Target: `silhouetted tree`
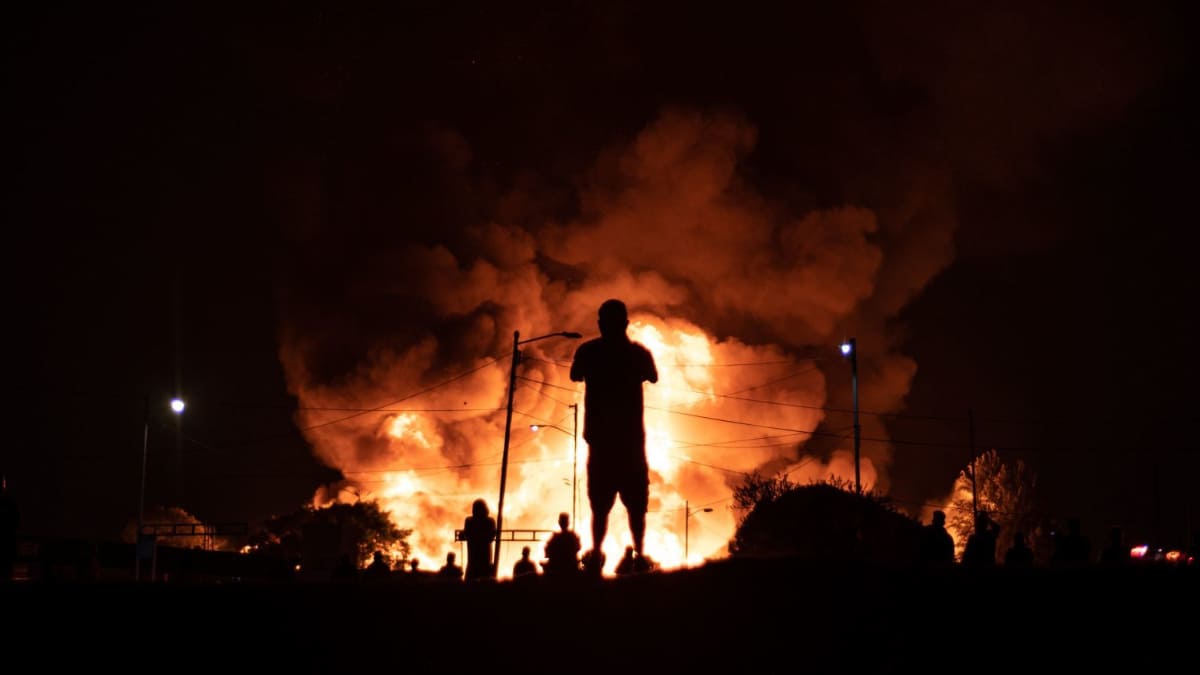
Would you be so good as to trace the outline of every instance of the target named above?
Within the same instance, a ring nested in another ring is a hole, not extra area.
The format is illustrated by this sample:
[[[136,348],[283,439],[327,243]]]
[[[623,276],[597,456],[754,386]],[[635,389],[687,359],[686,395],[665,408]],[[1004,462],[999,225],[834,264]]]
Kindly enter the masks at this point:
[[[784,476],[768,478],[753,474],[735,490],[735,504],[751,506],[742,519],[728,548],[732,555],[760,556],[785,555],[821,560],[846,560],[855,559],[909,563],[917,558],[924,528],[920,523],[895,511],[887,498],[873,493],[856,494],[850,482],[833,479],[804,486],[793,484]]]
[[[1026,542],[1034,551],[1036,557],[1045,559],[1048,555],[1046,531],[1035,510],[1036,475],[1022,460],[1003,462],[996,450],[989,450],[978,455],[975,464],[979,494],[978,507],[1001,527],[997,543],[997,551],[1007,551],[1012,544],[1014,532],[1025,532]],[[974,530],[974,512],[971,471],[969,464],[956,479],[951,504],[945,509],[947,514],[947,530],[954,536],[956,556],[960,559],[969,536]]]
[[[776,500],[799,486],[788,478],[786,474],[781,474],[774,476],[767,476],[754,472],[746,477],[741,484],[735,487],[733,494],[733,507],[738,513],[739,526],[754,509],[768,506]]]
[[[268,553],[277,553],[289,558],[299,554],[302,549],[305,530],[315,526],[336,528],[354,549],[356,566],[361,567],[371,560],[376,550],[384,551],[393,562],[407,560],[410,553],[410,546],[407,540],[413,530],[398,528],[391,520],[388,512],[382,510],[376,501],[359,501],[352,504],[336,503],[327,508],[317,508],[307,505],[294,512],[269,519],[251,538],[251,548]]]

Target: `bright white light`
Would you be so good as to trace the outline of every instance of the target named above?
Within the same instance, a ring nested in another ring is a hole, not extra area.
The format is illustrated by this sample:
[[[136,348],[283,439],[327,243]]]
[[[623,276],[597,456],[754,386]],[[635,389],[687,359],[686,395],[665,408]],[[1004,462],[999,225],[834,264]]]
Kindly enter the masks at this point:
[[[536,425],[530,425],[530,430],[535,432],[539,431],[540,427],[541,426],[534,424]]]
[[[178,414],[183,412],[185,408],[185,404],[184,401],[178,398],[170,400],[170,407],[174,412]]]
[[[846,342],[841,344],[840,348],[843,355],[849,355],[851,351],[851,347],[850,343]]]

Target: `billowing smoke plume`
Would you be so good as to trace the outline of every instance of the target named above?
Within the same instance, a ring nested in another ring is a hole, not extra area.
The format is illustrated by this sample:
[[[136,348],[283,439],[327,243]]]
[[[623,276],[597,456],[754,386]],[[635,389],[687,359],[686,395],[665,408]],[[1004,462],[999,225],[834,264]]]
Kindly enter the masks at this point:
[[[530,337],[567,329],[595,335],[596,309],[608,297],[622,298],[631,309],[632,335],[654,351],[663,379],[647,389],[647,423],[652,479],[650,551],[668,564],[682,561],[685,504],[721,506],[688,526],[690,552],[719,554],[735,523],[727,507],[731,486],[747,471],[792,471],[792,479],[853,478],[848,416],[825,426],[826,371],[845,372],[835,349],[850,325],[873,349],[860,363],[873,405],[895,408],[906,393],[915,366],[881,339],[884,322],[948,260],[951,220],[931,221],[920,234],[938,250],[931,264],[927,247],[906,249],[873,210],[850,204],[795,212],[761,193],[741,174],[741,162],[755,145],[755,128],[743,117],[678,109],[665,112],[627,144],[603,156],[579,186],[577,215],[569,220],[522,226],[484,221],[434,241],[407,241],[375,253],[351,276],[344,300],[320,333],[285,330],[282,355],[291,386],[305,409],[299,419],[320,458],[345,474],[346,482],[321,489],[315,500],[379,498],[402,526],[414,528],[414,548],[429,557],[446,549],[474,497],[485,497],[495,509],[512,330]],[[546,530],[578,494],[580,520],[586,522],[586,443],[575,456],[571,405],[582,398],[566,373],[575,343],[556,338],[529,345],[520,364],[504,526]],[[864,484],[883,486],[889,445],[877,441],[863,447]],[[615,510],[610,560],[623,544],[623,512]],[[804,444],[816,434],[829,441],[822,457],[806,456]],[[896,258],[889,260],[880,242],[898,240]],[[359,309],[383,320],[363,327]],[[575,464],[579,466],[580,490],[570,490]],[[369,289],[361,300],[353,296],[358,283]],[[886,431],[867,425],[875,439]]]

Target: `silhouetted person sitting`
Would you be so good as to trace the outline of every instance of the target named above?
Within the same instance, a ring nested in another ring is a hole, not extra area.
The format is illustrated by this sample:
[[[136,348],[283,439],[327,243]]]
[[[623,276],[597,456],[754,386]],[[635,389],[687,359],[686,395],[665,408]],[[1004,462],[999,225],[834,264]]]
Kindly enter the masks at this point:
[[[390,574],[390,568],[381,551],[375,551],[373,555],[373,560],[363,572],[363,576],[364,580],[376,581],[387,579]]]
[[[627,330],[629,324],[626,306],[621,300],[609,299],[599,307],[598,322],[601,337],[584,343],[576,351],[570,372],[571,381],[586,383],[584,437],[589,446],[587,469],[589,499],[592,511],[592,544],[595,555],[585,556],[585,565],[590,573],[600,575],[603,565],[602,547],[606,535],[609,515],[618,494],[626,509],[635,552],[639,558],[643,553],[645,519],[648,502],[649,478],[645,450],[645,435],[643,415],[643,382],[657,383],[658,377],[653,355],[643,346],[628,339]]]
[[[996,561],[996,544],[999,531],[999,525],[992,521],[984,511],[978,511],[975,516],[975,524],[974,531],[969,537],[964,550],[962,562],[964,566],[977,567],[987,567],[994,566]]]
[[[923,527],[920,548],[920,560],[926,563],[949,564],[954,562],[954,543],[952,538],[945,528],[945,513],[940,510],[935,510],[932,515],[931,523]]]
[[[336,581],[347,581],[354,580],[356,576],[357,570],[349,554],[342,554],[339,558],[337,563],[332,573],[332,579]]]
[[[1110,537],[1109,542],[1105,549],[1101,552],[1099,560],[1101,563],[1109,565],[1120,565],[1129,563],[1131,559],[1129,547],[1124,543],[1122,531],[1120,527],[1112,527],[1110,530]]]
[[[1006,567],[1017,568],[1026,568],[1032,566],[1034,558],[1032,549],[1026,544],[1025,536],[1023,532],[1015,532],[1013,538],[1013,543],[1006,553],[1004,563]]]
[[[522,548],[522,557],[514,564],[513,571],[513,577],[515,581],[525,581],[538,577],[538,569],[536,563],[530,559],[531,551],[529,545]]]
[[[1086,564],[1090,557],[1090,540],[1081,533],[1081,521],[1077,518],[1073,518],[1068,521],[1068,528],[1066,533],[1060,532],[1055,536],[1053,562],[1057,564],[1072,565]]]
[[[578,557],[581,545],[578,535],[569,529],[569,514],[564,512],[559,514],[558,523],[561,530],[553,534],[544,547],[546,559],[545,572],[547,576],[575,576],[579,571],[579,561]]]
[[[490,517],[488,508],[484,499],[476,499],[472,506],[472,515],[465,519],[463,531],[463,536],[467,543],[467,556],[466,577],[467,581],[483,580],[493,578],[491,555],[491,545],[497,536],[495,519]]]
[[[636,571],[635,567],[634,550],[632,546],[626,546],[624,554],[622,558],[618,563],[615,572],[619,576],[627,576],[632,574]]]
[[[447,554],[445,565],[438,571],[438,578],[447,581],[460,582],[463,578],[463,569],[456,564],[456,554],[452,552]]]

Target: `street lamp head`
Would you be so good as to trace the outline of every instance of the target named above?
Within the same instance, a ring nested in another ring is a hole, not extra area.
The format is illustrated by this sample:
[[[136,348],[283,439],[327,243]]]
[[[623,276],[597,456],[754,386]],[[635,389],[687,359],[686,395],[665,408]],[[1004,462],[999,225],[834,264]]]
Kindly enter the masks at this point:
[[[714,510],[710,507],[708,507],[703,509],[703,512],[711,512]]]
[[[843,342],[840,346],[841,352],[844,356],[848,356],[852,351],[853,347],[851,343],[847,341],[848,342]]]
[[[534,432],[536,432],[540,430],[540,425],[534,424],[529,426],[529,429]]]
[[[170,407],[173,412],[177,414],[181,414],[184,410],[186,406],[184,401],[179,398],[173,398],[170,402]]]
[[[572,339],[578,339],[582,338],[582,334],[577,332],[562,332],[560,336]]]

